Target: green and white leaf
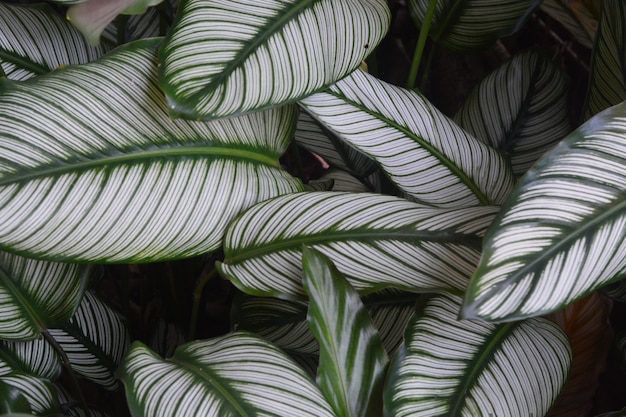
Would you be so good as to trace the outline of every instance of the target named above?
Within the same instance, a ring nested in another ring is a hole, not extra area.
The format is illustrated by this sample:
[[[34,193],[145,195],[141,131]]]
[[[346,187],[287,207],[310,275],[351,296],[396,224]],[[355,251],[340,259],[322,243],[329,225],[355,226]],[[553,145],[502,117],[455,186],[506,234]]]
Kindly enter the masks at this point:
[[[578,43],[587,48],[592,49],[597,29],[597,26],[594,27],[592,23],[596,22],[590,10],[587,9],[584,2],[573,2],[569,0],[545,0],[540,4],[540,9],[567,29],[573,36]],[[587,11],[586,18],[583,22],[573,9],[577,4],[581,5],[575,9],[579,13]]]
[[[626,273],[626,126],[626,102],[597,115],[569,136],[539,161],[520,181],[486,235],[483,256],[468,289],[462,315],[466,318],[479,318],[492,321],[506,321],[544,314],[561,308],[605,285],[623,278]]]
[[[321,180],[332,180],[333,184],[331,190],[341,192],[380,192],[380,183],[378,180],[378,174],[376,173],[364,178],[362,180],[345,171],[337,169],[329,169],[321,178]]]
[[[315,118],[352,146],[375,160],[397,187],[423,203],[444,207],[464,207],[502,203],[509,193],[514,181],[510,165],[500,153],[469,135],[444,115],[418,93],[385,83],[366,73],[359,70],[338,82],[327,90],[301,100],[300,104]]]
[[[192,256],[218,249],[227,223],[240,212],[258,202],[277,195],[303,190],[302,183],[282,170],[278,161],[294,132],[297,115],[295,106],[282,107],[241,117],[207,123],[171,121],[156,76],[158,38],[130,43],[97,62],[77,67],[69,67],[24,83],[0,81],[0,219],[0,248],[31,256],[57,260],[112,262],[144,262]]]
[[[177,20],[159,54],[162,61],[160,76],[173,115],[188,118],[217,118],[272,107],[305,97],[330,85],[353,71],[383,38],[389,28],[390,12],[385,0],[262,0],[251,2],[244,0],[183,0],[177,13]]]
[[[50,344],[42,338],[24,342],[14,342],[3,340],[0,341],[0,376],[15,374],[27,374],[50,380],[55,380],[61,375],[61,361],[58,354]]]
[[[18,412],[30,413],[32,411],[28,401],[18,388],[0,381],[0,417],[6,417],[24,415]],[[29,414],[26,416],[33,416]]]
[[[305,191],[310,192],[329,191],[334,187],[334,181],[331,177],[327,179],[321,178],[317,180],[312,180],[305,184],[304,185]]]
[[[44,74],[66,65],[90,62],[100,57],[109,49],[105,46],[95,47],[90,46],[82,36],[73,26],[63,19],[51,7],[39,5],[34,6],[0,3],[0,68],[8,78],[14,80],[25,80],[38,75]]]
[[[150,340],[149,348],[153,350],[156,353],[166,358],[173,356],[175,348],[185,343],[185,336],[183,330],[178,326],[173,323],[165,321],[163,318],[159,318],[156,327]]]
[[[311,152],[319,156],[332,167],[349,172],[358,177],[365,177],[371,174],[377,170],[377,164],[370,158],[344,142],[314,119],[307,113],[301,110],[299,117],[295,134],[295,140],[297,144],[305,148]]]
[[[497,325],[480,321],[456,320],[462,299],[451,295],[440,295],[429,298],[418,306],[415,317],[407,328],[404,346],[393,360],[388,373],[385,397],[385,416],[392,417],[413,416],[499,416],[522,417],[546,415],[566,380],[571,362],[571,353],[567,337],[556,324],[539,317],[513,323]]]
[[[432,292],[449,291],[462,294],[480,256],[481,235],[491,222],[498,208],[489,205],[462,209],[446,209],[429,207],[395,197],[365,193],[316,192],[287,195],[257,205],[240,216],[230,224],[224,239],[224,261],[216,264],[220,274],[231,281],[244,292],[255,295],[291,298],[305,298],[302,287],[301,246],[305,244],[327,255],[358,291],[367,293],[391,286],[413,292]]]
[[[307,318],[311,331],[319,342],[320,354],[317,382],[337,415],[349,417],[380,416],[382,409],[381,397],[383,381],[388,361],[380,336],[359,296],[328,258],[314,249],[303,247],[303,285],[310,301]]]
[[[469,96],[454,118],[456,123],[475,137],[500,150],[510,157],[515,176],[521,176],[547,151],[553,147],[571,131],[568,115],[568,85],[564,74],[546,57],[534,51],[529,51],[514,56],[511,60],[488,75]]]
[[[118,386],[114,373],[129,347],[130,343],[130,337],[123,318],[117,313],[91,293],[86,292],[80,307],[70,321],[57,329],[50,329],[49,332],[67,355],[74,371],[109,390],[115,390]]]
[[[49,262],[30,259],[0,251],[0,309],[2,313],[0,320],[0,338],[10,340],[31,340],[37,337],[43,328],[57,325],[69,319],[77,308],[87,285],[91,267],[87,265]],[[8,223],[8,218],[4,217],[4,224]]]
[[[118,45],[120,40],[124,43],[152,37],[164,36],[173,23],[174,14],[178,4],[178,0],[167,0],[160,4],[160,8],[150,7],[144,14],[136,14],[128,16],[120,16],[105,28],[102,33],[102,37],[103,41]]]
[[[56,391],[54,385],[48,380],[27,375],[16,374],[14,375],[0,377],[0,385],[8,385],[17,389],[28,402],[32,411],[35,415],[54,416],[58,415],[59,411],[59,404],[56,397]]]
[[[59,385],[55,385],[56,390],[59,403],[64,416],[80,417],[110,417],[110,415],[98,409],[89,408],[89,416],[87,414],[78,401],[63,387]]]
[[[540,4],[542,0],[438,0],[430,31],[431,37],[451,50],[459,52],[466,52],[487,49],[498,39],[514,32],[520,28],[536,7]],[[431,0],[409,0],[408,5],[412,18],[418,27],[422,27]]]
[[[603,0],[601,16],[598,28],[593,52],[591,73],[584,112],[585,119],[589,119],[594,115],[610,107],[626,100],[626,56],[624,52],[626,45],[626,4],[620,0]]]
[[[134,342],[118,373],[125,386],[129,408],[133,415],[145,417],[196,416],[211,417],[254,415],[270,415],[278,417],[309,416],[335,416],[330,406],[309,375],[282,351],[268,342],[252,334],[244,332],[235,332],[215,339],[191,342],[178,348],[171,360],[163,360],[139,342]]]

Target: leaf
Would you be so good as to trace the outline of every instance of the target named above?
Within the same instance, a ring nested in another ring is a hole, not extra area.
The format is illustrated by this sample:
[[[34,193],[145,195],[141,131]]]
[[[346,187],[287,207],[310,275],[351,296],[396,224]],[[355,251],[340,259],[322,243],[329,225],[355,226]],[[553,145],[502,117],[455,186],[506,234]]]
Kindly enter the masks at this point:
[[[568,86],[564,75],[548,58],[532,50],[515,56],[508,62],[487,76],[470,95],[455,116],[454,121],[475,137],[502,151],[511,158],[513,170],[516,176],[521,176],[547,151],[553,147],[571,131],[567,112]]]
[[[205,123],[170,120],[156,78],[156,49],[160,40],[152,39],[129,44],[95,63],[66,68],[24,83],[0,82],[0,215],[5,221],[0,224],[0,248],[29,256],[57,260],[112,262],[143,262],[186,257],[218,249],[227,223],[241,211],[262,200],[282,194],[302,190],[302,184],[280,168],[278,158],[284,152],[293,133],[297,115],[295,106],[284,107],[237,118]]]
[[[380,400],[383,379],[388,361],[381,339],[357,293],[334,266],[330,260],[318,251],[305,247],[303,251],[303,285],[310,299],[307,317],[310,329],[320,344],[320,358],[317,381],[322,391],[331,404],[337,415],[358,417],[363,416],[378,416],[383,408]]]
[[[40,334],[42,328],[57,325],[69,319],[78,307],[87,284],[91,267],[87,265],[69,264],[34,260],[0,251],[0,308],[3,312],[0,318],[0,338],[10,340],[32,340]]]
[[[618,280],[626,271],[626,148],[623,138],[626,131],[626,102],[596,116],[568,137],[546,155],[522,178],[485,236],[484,252],[478,269],[470,282],[462,312],[464,318],[479,318],[492,321],[506,321],[544,314],[561,308],[607,284]]]
[[[225,261],[216,264],[221,276],[232,281],[238,288],[249,294],[297,299],[303,297],[301,263],[301,245],[305,244],[327,255],[358,291],[365,293],[391,286],[412,292],[428,292],[451,291],[461,294],[477,264],[482,232],[491,222],[498,207],[478,207],[463,209],[443,209],[424,206],[395,197],[366,193],[315,192],[287,195],[260,204],[247,211],[230,224],[224,240]]]
[[[596,37],[596,42],[593,52],[592,65],[584,112],[585,119],[589,119],[594,115],[612,106],[620,103],[626,99],[626,57],[623,52],[626,45],[626,4],[620,0],[603,0],[601,16]]]
[[[139,342],[134,342],[118,373],[126,388],[128,403],[132,415],[151,417],[192,416],[216,417],[243,415],[270,415],[278,417],[309,416],[334,416],[330,406],[323,397],[319,389],[303,369],[276,347],[254,335],[243,332],[236,332],[215,339],[191,342],[178,348],[171,360],[163,360]]]
[[[509,193],[514,181],[509,164],[497,151],[470,136],[417,93],[387,84],[362,71],[356,71],[325,91],[303,99],[299,102],[310,114],[349,144],[376,161],[397,187],[423,203],[443,207],[464,207],[502,203]]]
[[[109,390],[117,389],[118,384],[114,377],[114,373],[130,345],[130,337],[123,318],[91,293],[87,292],[78,310],[71,320],[59,328],[48,331],[67,355],[74,371]]]
[[[333,180],[332,191],[347,192],[372,192],[376,191],[368,188],[371,184],[365,184],[359,179],[344,171],[336,169],[331,169],[324,174],[321,179]]]
[[[0,410],[1,416],[6,416],[8,412],[11,416],[21,411],[29,414],[32,410],[28,401],[18,388],[6,383],[0,381]]]
[[[317,356],[319,352],[319,344],[311,332],[306,321],[308,302],[284,300],[271,297],[256,297],[239,293],[234,297],[231,319],[235,329],[250,331],[266,339],[290,354]],[[386,290],[363,296],[362,300],[374,325],[379,333],[386,352],[391,355],[395,352],[402,342],[405,327],[413,313],[416,295],[397,291]]]
[[[27,400],[31,410],[36,415],[45,415],[54,416],[59,414],[59,405],[56,396],[56,392],[54,387],[50,381],[41,378],[37,378],[32,376],[15,374],[15,375],[0,377],[0,386],[4,385],[8,385],[20,391],[23,397]],[[28,411],[24,409],[19,409],[15,411],[21,412]]]
[[[407,328],[404,346],[392,361],[388,374],[385,396],[385,416],[506,416],[515,417],[544,416],[557,396],[566,379],[571,360],[571,354],[565,334],[554,323],[538,318],[498,325],[476,321],[457,321],[457,314],[461,304],[461,298],[450,295],[439,295],[427,299],[420,304],[412,321]]]
[[[67,12],[67,18],[87,39],[91,45],[99,45],[102,31],[120,14],[141,14],[146,12],[149,6],[154,6],[164,0],[88,0],[77,4],[72,5]]]
[[[547,318],[554,321],[565,331],[571,344],[573,356],[572,366],[569,377],[557,401],[549,412],[548,417],[587,417],[592,408],[600,376],[604,369],[613,334],[609,320],[612,304],[611,300],[597,292],[572,304],[559,312],[551,314]]]
[[[451,50],[459,52],[467,52],[488,49],[497,39],[515,32],[520,28],[531,13],[542,2],[539,0],[438,0],[430,31],[431,37]],[[408,4],[411,16],[418,27],[422,27],[430,1],[422,0],[409,0]]]
[[[47,73],[64,65],[81,64],[95,60],[104,54],[109,48],[105,46],[93,47],[88,44],[77,30],[59,16],[54,10],[47,6],[28,6],[13,4],[0,3],[0,67],[10,80],[25,80],[41,74]]]
[[[55,380],[61,375],[61,361],[57,353],[50,344],[42,338],[26,342],[14,342],[3,340],[0,341],[0,376],[15,374],[28,374],[50,380]]]
[[[67,390],[60,385],[56,385],[57,392],[61,410],[62,410],[64,416],[83,417],[111,417],[110,415],[100,410],[89,408],[89,415],[82,409],[80,402],[73,398]]]
[[[139,39],[143,39],[153,37],[164,36],[171,26],[173,22],[173,16],[178,4],[178,0],[166,0],[158,6],[160,7],[150,7],[145,13],[125,16],[120,20],[120,16],[105,28],[102,33],[102,37],[103,43],[119,44],[131,42]]]
[[[545,0],[540,4],[540,9],[552,18],[557,21],[570,32],[578,43],[587,48],[591,49],[595,38],[598,22],[592,11],[587,8],[584,0]],[[603,0],[593,0],[599,3]]]
[[[358,68],[366,56],[382,39],[389,27],[390,13],[385,0],[262,0],[251,3],[245,0],[183,0],[180,6],[175,24],[160,52],[163,64],[159,75],[173,115],[188,118],[217,118],[275,106],[305,97],[328,86]]]

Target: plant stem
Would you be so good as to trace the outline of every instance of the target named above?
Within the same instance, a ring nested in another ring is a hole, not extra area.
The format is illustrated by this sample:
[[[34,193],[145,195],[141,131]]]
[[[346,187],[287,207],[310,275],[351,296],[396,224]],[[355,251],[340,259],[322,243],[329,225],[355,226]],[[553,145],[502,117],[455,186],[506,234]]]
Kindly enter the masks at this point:
[[[84,410],[87,417],[91,417],[91,413],[81,389],[76,375],[71,366],[71,363],[66,353],[56,340],[50,334],[46,328],[42,328],[42,334],[44,338],[54,349],[60,357],[72,383],[72,388],[73,394],[77,397],[81,407]]]
[[[429,33],[435,11],[436,10],[437,0],[430,0],[428,8],[419,35],[411,66],[407,83],[407,88],[412,89],[414,88],[422,56]]]
[[[192,311],[190,321],[190,325],[188,333],[188,341],[194,340],[195,338],[200,303],[203,290],[206,285],[216,274],[216,269],[212,269],[210,272],[206,273],[203,272],[196,283],[196,287],[193,294],[193,300]]]

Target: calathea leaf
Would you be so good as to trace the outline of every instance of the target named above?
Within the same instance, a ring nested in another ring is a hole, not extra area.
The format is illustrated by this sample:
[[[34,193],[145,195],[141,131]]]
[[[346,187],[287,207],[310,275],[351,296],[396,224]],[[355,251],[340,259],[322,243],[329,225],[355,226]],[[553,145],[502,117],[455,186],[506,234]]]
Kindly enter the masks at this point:
[[[474,50],[486,49],[499,38],[518,30],[533,10],[540,4],[542,0],[438,0],[435,13],[433,17],[430,36],[451,50],[463,52]],[[409,0],[408,4],[411,15],[418,26],[422,26],[431,0]]]
[[[5,75],[10,79],[17,80],[25,80],[34,76],[47,73],[64,65],[75,64],[80,64],[92,61],[100,57],[109,49],[105,46],[93,47],[88,44],[77,30],[64,20],[50,7],[40,5],[36,6],[28,6],[13,4],[9,4],[2,2],[0,6],[0,66]]]
[[[57,379],[61,373],[61,362],[57,352],[45,339],[41,338],[25,342],[0,341],[0,376],[9,375],[16,373],[27,374],[51,380]]]
[[[330,406],[309,375],[282,351],[259,337],[245,332],[236,332],[210,340],[192,342],[178,348],[171,360],[163,360],[139,342],[134,342],[118,373],[124,384],[131,413],[138,416],[164,417],[179,416],[198,416],[211,417],[255,415],[270,415],[280,417],[307,416],[335,416]]]
[[[391,417],[416,416],[508,416],[515,417],[544,416],[557,396],[566,379],[571,361],[571,354],[565,334],[553,323],[544,319],[535,318],[517,322],[498,325],[478,321],[456,320],[462,299],[452,295],[437,295],[420,301],[414,318],[407,328],[404,346],[392,361],[387,378],[385,397],[385,416]]]
[[[170,120],[156,78],[156,50],[160,40],[152,39],[131,43],[95,63],[66,68],[22,83],[0,80],[0,219],[0,248],[43,258],[108,262],[134,262],[183,257],[211,251],[219,247],[226,224],[241,211],[257,202],[280,194],[303,190],[301,183],[280,169],[278,158],[286,148],[295,128],[297,108],[290,106],[209,123]]]
[[[12,415],[20,412],[29,413],[32,411],[28,401],[18,388],[1,381],[0,382],[0,416]]]
[[[0,251],[0,307],[3,312],[0,322],[0,337],[9,340],[28,340],[33,339],[39,335],[42,328],[57,325],[69,319],[77,308],[87,284],[91,267],[87,265],[83,265],[32,260],[27,258]]]
[[[42,416],[54,416],[59,414],[59,404],[56,395],[56,391],[54,386],[50,381],[40,378],[33,377],[33,376],[18,374],[0,377],[0,386],[7,385],[19,391],[22,397],[27,401],[30,408],[35,415]],[[29,412],[24,408],[23,410],[24,405],[20,399],[19,409],[10,411]]]
[[[224,239],[225,260],[216,266],[223,277],[229,279],[244,292],[255,295],[303,298],[301,263],[301,245],[305,244],[320,251],[330,258],[356,289],[365,293],[391,286],[414,292],[428,292],[449,291],[462,294],[478,262],[481,236],[499,208],[482,206],[463,209],[449,209],[433,208],[394,197],[366,193],[316,192],[287,195],[254,206],[231,223]]]
[[[262,0],[251,3],[245,0],[183,0],[177,14],[177,20],[160,53],[163,63],[160,76],[173,115],[191,118],[216,118],[274,106],[304,97],[337,81],[358,67],[369,52],[381,41],[389,26],[390,13],[385,0]]]
[[[363,153],[374,159],[397,187],[417,200],[427,204],[445,207],[462,207],[503,203],[512,187],[514,179],[509,164],[500,153],[469,135],[417,93],[387,84],[364,72],[357,70],[322,93],[315,94],[300,101],[305,110],[342,139]]]
[[[543,154],[571,132],[567,111],[568,87],[564,74],[546,57],[534,51],[529,51],[515,56],[508,62],[487,76],[470,95],[456,115],[454,119],[460,126],[477,138],[501,150],[510,157],[514,173],[518,176],[523,175],[536,161]]]
[[[87,292],[79,308],[71,320],[58,328],[49,330],[49,332],[66,354],[74,371],[110,390],[116,389],[118,384],[114,376],[114,372],[121,361],[130,344],[130,337],[124,321],[122,317],[90,292]]]
[[[372,416],[380,416],[382,409],[381,397],[383,379],[388,361],[381,339],[358,294],[345,279],[328,258],[313,249],[305,247],[303,251],[303,285],[309,297],[310,301],[307,317],[310,329],[320,344],[320,355],[317,381],[322,391],[338,415],[349,417]]]
[[[596,44],[593,51],[592,68],[590,76],[590,84],[588,88],[584,114],[587,119],[611,106],[619,104],[626,99],[626,57],[623,52],[626,47],[626,4],[620,0],[603,0],[601,16],[596,37]]]
[[[485,236],[484,252],[479,266],[468,288],[462,314],[466,318],[480,318],[493,321],[503,321],[544,314],[559,309],[605,285],[623,278],[626,271],[626,146],[624,139],[626,132],[626,102],[597,115],[573,133],[547,154],[522,178]]]

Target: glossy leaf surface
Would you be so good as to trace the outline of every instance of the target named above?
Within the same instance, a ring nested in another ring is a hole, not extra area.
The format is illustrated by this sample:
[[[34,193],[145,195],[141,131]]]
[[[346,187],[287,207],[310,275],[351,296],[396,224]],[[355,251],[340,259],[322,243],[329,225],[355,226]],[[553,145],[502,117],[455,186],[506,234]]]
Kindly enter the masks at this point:
[[[623,277],[626,270],[626,144],[623,139],[626,132],[626,102],[596,116],[568,137],[539,161],[521,180],[486,235],[483,255],[480,265],[469,286],[462,314],[466,318],[479,318],[495,321],[511,320],[544,314],[561,308],[599,288]]]

